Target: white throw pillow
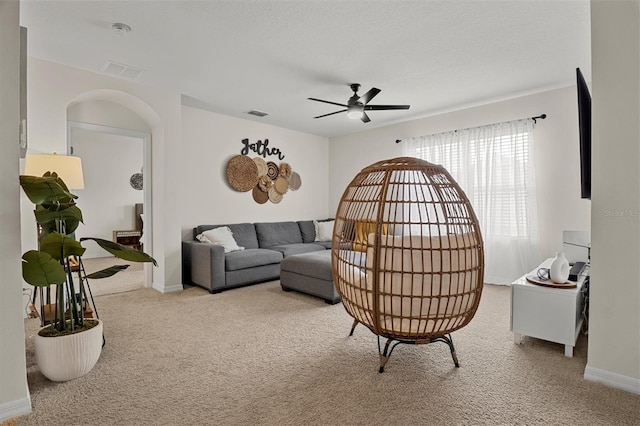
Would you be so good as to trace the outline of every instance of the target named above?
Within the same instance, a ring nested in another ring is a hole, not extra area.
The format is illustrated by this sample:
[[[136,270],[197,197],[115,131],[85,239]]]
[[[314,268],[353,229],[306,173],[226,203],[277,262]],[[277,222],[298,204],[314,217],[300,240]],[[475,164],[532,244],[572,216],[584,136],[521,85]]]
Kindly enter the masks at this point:
[[[329,221],[321,222],[314,220],[314,225],[316,233],[315,241],[332,241],[332,236],[334,224],[334,220]]]
[[[235,251],[244,250],[244,247],[240,247],[235,240],[231,231],[230,228],[225,226],[226,227],[220,227],[208,230],[196,236],[199,241],[223,246],[225,253],[227,253]]]

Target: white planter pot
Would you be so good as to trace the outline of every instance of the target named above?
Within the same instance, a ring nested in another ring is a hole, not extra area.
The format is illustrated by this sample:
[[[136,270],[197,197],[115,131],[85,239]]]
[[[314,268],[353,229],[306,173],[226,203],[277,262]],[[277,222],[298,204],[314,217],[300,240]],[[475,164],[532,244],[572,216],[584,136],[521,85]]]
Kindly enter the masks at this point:
[[[38,334],[35,335],[35,349],[36,361],[42,374],[50,380],[60,382],[78,378],[89,372],[95,365],[100,356],[103,342],[103,322],[98,320],[99,324],[91,329],[79,333],[58,337],[43,337]]]

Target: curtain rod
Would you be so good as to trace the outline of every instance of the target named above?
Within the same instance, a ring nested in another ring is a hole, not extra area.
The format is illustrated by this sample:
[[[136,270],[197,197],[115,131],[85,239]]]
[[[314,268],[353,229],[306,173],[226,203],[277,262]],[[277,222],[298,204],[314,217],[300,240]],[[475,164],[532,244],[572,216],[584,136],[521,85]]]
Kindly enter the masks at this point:
[[[531,117],[529,118],[531,119],[535,122],[533,123],[537,123],[537,119],[544,119],[548,116],[544,113],[542,114],[537,116]],[[460,130],[466,130],[471,128],[465,128],[463,129],[458,129],[453,131],[456,132]],[[399,143],[403,140],[399,139],[396,139],[395,143]],[[504,122],[500,123],[495,123],[489,125],[506,123],[507,122]],[[481,126],[476,126],[479,127],[483,127]],[[516,121],[518,120],[513,120]]]

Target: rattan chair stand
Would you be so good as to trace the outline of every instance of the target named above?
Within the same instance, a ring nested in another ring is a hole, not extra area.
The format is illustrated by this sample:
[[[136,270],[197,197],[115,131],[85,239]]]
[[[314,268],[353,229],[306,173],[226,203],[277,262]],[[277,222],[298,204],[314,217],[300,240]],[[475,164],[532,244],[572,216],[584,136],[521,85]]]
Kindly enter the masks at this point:
[[[455,366],[460,367],[450,333],[469,323],[477,310],[483,287],[484,260],[483,243],[477,218],[464,192],[444,168],[413,157],[401,157],[375,163],[363,169],[346,188],[337,210],[332,243],[332,269],[334,283],[346,310],[354,319],[350,336],[359,322],[377,335],[381,373],[396,346],[401,343],[412,344],[446,343],[449,347]],[[380,338],[387,338],[383,350]]]

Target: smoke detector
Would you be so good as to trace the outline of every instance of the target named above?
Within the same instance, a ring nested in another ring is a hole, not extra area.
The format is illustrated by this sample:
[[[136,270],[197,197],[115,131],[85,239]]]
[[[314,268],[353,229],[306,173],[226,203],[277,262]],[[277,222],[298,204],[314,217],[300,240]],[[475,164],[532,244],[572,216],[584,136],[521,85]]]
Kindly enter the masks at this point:
[[[111,28],[111,31],[122,37],[123,37],[131,31],[131,27],[123,23],[113,23],[110,28]]]

